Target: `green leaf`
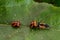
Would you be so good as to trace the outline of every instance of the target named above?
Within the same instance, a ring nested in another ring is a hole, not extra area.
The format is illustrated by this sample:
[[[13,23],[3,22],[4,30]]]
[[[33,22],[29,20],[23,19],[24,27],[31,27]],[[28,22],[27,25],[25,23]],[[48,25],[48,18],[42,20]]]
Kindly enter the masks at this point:
[[[60,24],[59,26],[60,22],[60,7],[56,7],[50,4],[46,3],[38,3],[34,2],[31,0],[9,0],[3,1],[1,0],[1,2],[3,2],[0,8],[0,40],[59,40],[60,38],[59,34],[60,36]],[[39,29],[33,30],[32,28],[32,30],[28,27],[30,26],[26,26],[29,25],[29,23],[33,20],[37,20],[37,22],[43,21],[48,24],[50,25],[48,26],[52,27],[48,30],[37,30]],[[17,20],[21,21],[22,25],[23,24],[20,28],[16,29],[12,28],[10,22],[11,23],[13,21],[17,21]],[[10,25],[6,25],[9,24],[10,24]],[[23,26],[24,24],[25,26]],[[5,2],[5,3],[4,4],[4,2]],[[1,25],[1,23],[2,23],[2,24]]]

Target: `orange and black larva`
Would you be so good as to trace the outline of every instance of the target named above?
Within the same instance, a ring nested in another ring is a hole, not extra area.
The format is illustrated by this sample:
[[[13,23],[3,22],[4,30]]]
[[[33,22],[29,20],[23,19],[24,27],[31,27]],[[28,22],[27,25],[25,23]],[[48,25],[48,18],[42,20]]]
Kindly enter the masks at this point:
[[[19,28],[21,24],[20,21],[13,21],[11,24],[11,26],[15,28]]]
[[[41,29],[48,29],[49,27],[49,25],[47,24],[42,23],[38,22],[38,26],[37,27]]]
[[[36,21],[32,21],[30,24],[30,28],[37,28],[37,22]]]
[[[38,22],[38,24],[36,21],[32,21],[30,24],[30,28],[34,28],[45,29],[49,28],[49,25],[47,24],[42,23]]]

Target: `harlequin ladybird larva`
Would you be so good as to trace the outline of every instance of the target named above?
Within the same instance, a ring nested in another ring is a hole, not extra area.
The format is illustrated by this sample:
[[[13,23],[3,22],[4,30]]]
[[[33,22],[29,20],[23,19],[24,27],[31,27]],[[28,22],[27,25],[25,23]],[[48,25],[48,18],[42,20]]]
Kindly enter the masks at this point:
[[[38,28],[43,29],[48,29],[49,27],[49,25],[47,24],[38,22]]]
[[[11,26],[15,28],[19,28],[21,24],[20,21],[13,21],[11,24]]]
[[[30,23],[30,28],[37,28],[37,22],[35,20]]]

